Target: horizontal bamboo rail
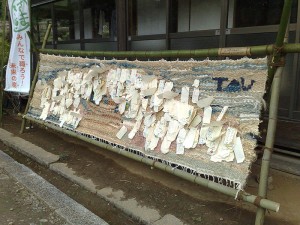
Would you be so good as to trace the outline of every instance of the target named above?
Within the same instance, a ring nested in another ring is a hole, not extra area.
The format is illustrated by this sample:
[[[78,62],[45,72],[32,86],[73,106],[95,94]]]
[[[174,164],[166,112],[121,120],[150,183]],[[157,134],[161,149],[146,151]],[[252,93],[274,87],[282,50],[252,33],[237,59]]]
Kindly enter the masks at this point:
[[[243,201],[254,204],[257,200],[257,196],[241,191],[222,185],[198,176],[193,175],[183,171],[153,160],[121,149],[111,145],[88,138],[73,131],[67,130],[65,129],[41,120],[38,120],[24,114],[23,118],[33,122],[47,127],[59,132],[76,138],[95,145],[99,147],[103,148],[127,157],[164,171],[177,176],[181,178],[197,184],[208,188],[236,198]],[[276,212],[279,212],[280,204],[270,200],[266,199],[260,199],[259,203],[258,203],[260,207]]]
[[[66,55],[70,56],[91,57],[100,57],[123,58],[165,58],[169,57],[174,58],[188,58],[207,57],[230,56],[263,56],[273,54],[275,50],[277,54],[279,49],[275,49],[273,45],[261,45],[259,46],[243,47],[221,48],[206,49],[188,50],[174,50],[152,51],[89,51],[68,50],[46,49],[39,49],[38,51],[45,54]],[[300,43],[294,43],[292,44],[285,44],[280,50],[282,54],[291,53],[300,53]]]

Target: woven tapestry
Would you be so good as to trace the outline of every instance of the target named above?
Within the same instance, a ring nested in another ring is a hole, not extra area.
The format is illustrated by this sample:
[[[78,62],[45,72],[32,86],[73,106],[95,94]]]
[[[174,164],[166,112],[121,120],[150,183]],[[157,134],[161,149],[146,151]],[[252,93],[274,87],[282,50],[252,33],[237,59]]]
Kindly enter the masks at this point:
[[[253,59],[245,58],[237,60],[199,61],[192,60],[186,61],[140,61],[87,59],[76,57],[65,57],[49,55],[40,55],[39,77],[35,89],[28,116],[51,123],[101,142],[117,145],[121,150],[144,156],[196,175],[239,189],[244,187],[252,163],[257,158],[254,150],[258,133],[259,117],[262,105],[267,75],[267,59]]]

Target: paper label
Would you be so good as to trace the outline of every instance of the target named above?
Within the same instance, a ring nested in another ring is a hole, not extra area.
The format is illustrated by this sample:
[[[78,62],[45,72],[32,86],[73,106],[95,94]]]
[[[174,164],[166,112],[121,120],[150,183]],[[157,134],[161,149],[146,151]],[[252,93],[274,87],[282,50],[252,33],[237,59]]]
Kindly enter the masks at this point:
[[[208,130],[207,135],[206,137],[208,141],[213,141],[217,139],[221,136],[222,126],[210,126]]]
[[[184,103],[188,103],[189,97],[189,87],[188,86],[184,86],[183,88],[182,86],[181,97],[181,102]]]
[[[184,148],[183,144],[186,136],[187,135],[187,131],[183,128],[179,131],[178,136],[176,142],[177,143],[176,148],[176,154],[184,154]]]
[[[165,92],[161,94],[158,95],[158,98],[162,99],[166,99],[169,100],[174,98],[178,96],[179,94],[175,92],[171,91],[166,91],[168,92]]]
[[[198,144],[202,144],[202,145],[206,143],[206,137],[209,127],[205,126],[202,126],[200,131],[200,135],[199,139]]]
[[[196,137],[197,129],[195,128],[191,128],[187,133],[187,134],[184,141],[183,146],[187,149],[189,149],[193,147],[195,138]]]
[[[251,56],[250,48],[248,47],[233,47],[231,48],[219,48],[218,52],[219,56]]]
[[[198,107],[200,108],[204,108],[210,106],[214,99],[214,97],[210,96],[209,97],[202,99],[200,99],[197,103]]]
[[[242,144],[241,139],[240,137],[237,137],[235,143],[234,148],[234,152],[237,162],[238,163],[242,163],[245,159],[244,151],[243,148]]]
[[[193,103],[197,103],[198,101],[200,92],[198,88],[195,88],[193,91],[192,97],[192,101]]]
[[[224,144],[227,145],[231,144],[234,140],[236,136],[237,132],[237,130],[236,129],[232,127],[228,127],[225,135]]]
[[[196,115],[190,124],[189,127],[196,127],[201,123],[202,119],[203,118],[199,115]]]
[[[204,109],[203,124],[209,124],[211,120],[212,111],[212,107],[208,106],[209,107],[205,107]]]
[[[121,75],[119,81],[120,83],[124,83],[128,78],[129,76],[129,70],[127,69],[122,69],[121,71]]]
[[[192,86],[196,88],[198,88],[200,83],[201,82],[197,79],[195,79],[193,85]]]
[[[127,129],[124,125],[118,132],[116,135],[116,136],[118,139],[122,139],[122,137],[126,134],[127,130]]]
[[[228,108],[228,106],[224,106],[222,110],[216,120],[217,121],[221,121]]]

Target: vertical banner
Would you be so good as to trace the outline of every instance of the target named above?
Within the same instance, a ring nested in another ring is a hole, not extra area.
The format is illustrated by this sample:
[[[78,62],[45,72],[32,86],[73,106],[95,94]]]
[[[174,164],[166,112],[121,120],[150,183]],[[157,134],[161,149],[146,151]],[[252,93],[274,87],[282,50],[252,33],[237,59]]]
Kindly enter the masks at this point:
[[[12,25],[12,37],[11,46],[7,68],[6,73],[6,84],[5,91],[25,93],[28,93],[30,89],[30,40],[26,32],[30,30],[30,20],[28,0],[8,0],[9,8],[11,17]]]

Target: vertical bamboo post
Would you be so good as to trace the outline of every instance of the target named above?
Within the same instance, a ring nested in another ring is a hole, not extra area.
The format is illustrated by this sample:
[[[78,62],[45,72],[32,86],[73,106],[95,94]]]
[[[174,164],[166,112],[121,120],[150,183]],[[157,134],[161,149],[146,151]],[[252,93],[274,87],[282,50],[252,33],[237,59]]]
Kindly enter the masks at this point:
[[[1,55],[0,74],[1,72],[0,77],[0,125],[2,128],[3,110],[3,104],[4,86],[4,71],[3,71],[5,56],[5,45],[6,27],[6,14],[7,0],[3,0],[2,3],[2,41],[1,48],[2,50]]]
[[[273,150],[275,138],[277,123],[278,105],[279,101],[281,80],[282,75],[284,67],[282,66],[276,67],[276,65],[272,65],[271,71],[276,70],[274,77],[269,77],[269,79],[272,79],[271,94],[269,110],[269,114],[267,134],[263,157],[262,159],[260,175],[258,192],[258,196],[256,203],[260,202],[261,198],[267,198],[268,181],[270,162]],[[284,61],[284,57],[280,51],[276,53],[276,48],[282,48],[283,44],[288,42],[288,36],[289,32],[288,25],[290,16],[291,6],[291,0],[285,0],[285,4],[283,9],[280,26],[277,37],[275,47],[275,51],[272,59],[272,63],[277,64]],[[255,225],[263,225],[264,223],[266,208],[258,207],[256,215]]]
[[[292,4],[292,0],[285,0],[282,13],[279,27],[277,35],[276,40],[273,51],[272,62],[275,64],[280,60],[283,46],[284,42],[283,43],[284,40],[286,29],[288,25],[291,11]],[[271,86],[274,75],[277,67],[273,65],[269,68],[268,74],[267,89]],[[269,93],[269,90],[267,90],[267,93]]]
[[[24,115],[26,115],[29,109],[30,103],[33,96],[34,91],[36,83],[37,83],[39,69],[40,61],[38,61],[37,64],[34,76],[32,81],[30,90],[29,95],[28,101],[26,107],[24,111]],[[47,30],[43,40],[42,47],[41,49],[44,49],[47,41],[50,34],[51,28],[52,25],[50,23],[47,28]],[[22,121],[20,133],[23,133],[25,128],[26,119],[23,115]]]

